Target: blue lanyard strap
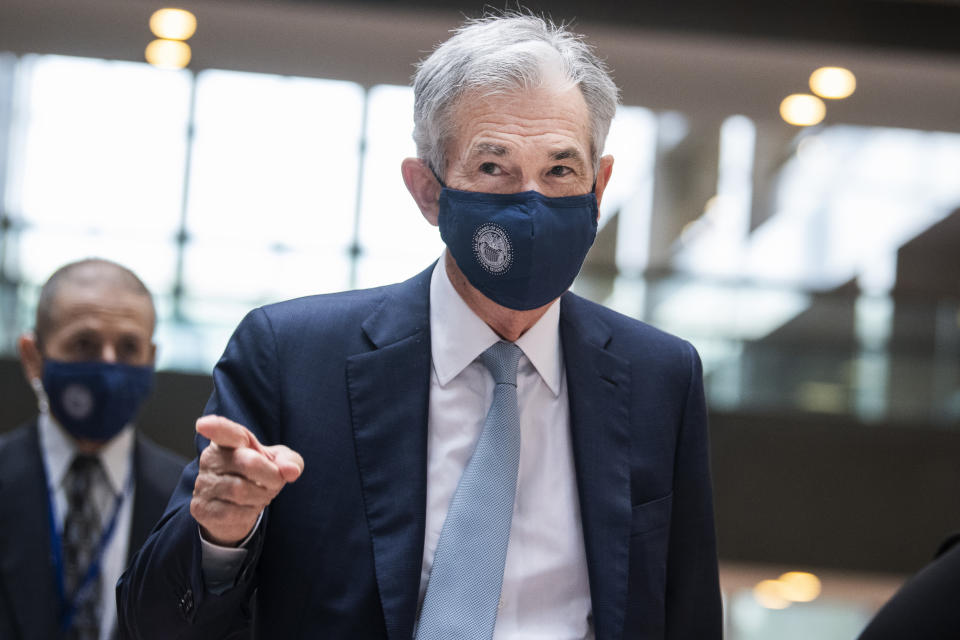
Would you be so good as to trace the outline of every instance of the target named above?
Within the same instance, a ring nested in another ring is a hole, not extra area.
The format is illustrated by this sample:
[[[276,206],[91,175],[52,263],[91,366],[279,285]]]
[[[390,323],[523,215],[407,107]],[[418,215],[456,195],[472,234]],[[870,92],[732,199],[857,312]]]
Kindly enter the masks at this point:
[[[101,570],[103,557],[115,531],[120,511],[126,495],[132,492],[133,473],[132,465],[122,491],[116,496],[110,517],[104,529],[91,562],[75,590],[68,598],[66,592],[64,559],[61,535],[57,526],[54,504],[54,490],[52,486],[48,491],[48,512],[51,540],[51,550],[61,614],[61,631],[70,629],[79,604],[79,596],[87,586],[97,578]]]

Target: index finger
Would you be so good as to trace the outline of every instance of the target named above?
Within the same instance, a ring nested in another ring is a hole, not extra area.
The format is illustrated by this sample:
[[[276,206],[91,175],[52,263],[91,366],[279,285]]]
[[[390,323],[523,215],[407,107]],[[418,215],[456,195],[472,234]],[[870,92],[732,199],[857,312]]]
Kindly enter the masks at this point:
[[[196,422],[196,432],[222,447],[233,448],[249,447],[265,455],[268,459],[273,460],[274,456],[264,449],[255,436],[246,427],[223,416],[209,415],[199,418]]]

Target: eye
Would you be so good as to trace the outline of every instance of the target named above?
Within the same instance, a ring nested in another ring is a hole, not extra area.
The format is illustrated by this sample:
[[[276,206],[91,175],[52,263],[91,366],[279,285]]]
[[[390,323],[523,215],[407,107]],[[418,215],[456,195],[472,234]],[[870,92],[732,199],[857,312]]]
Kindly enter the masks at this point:
[[[99,354],[99,343],[88,335],[80,335],[72,341],[70,351],[76,356],[82,359],[89,359],[96,358]]]
[[[134,340],[126,339],[121,341],[117,348],[118,359],[129,359],[135,356],[139,353],[139,344]]]
[[[490,162],[483,162],[479,168],[480,172],[489,175],[499,175],[501,171],[500,167],[496,163]]]
[[[548,175],[555,177],[564,177],[573,173],[573,170],[569,167],[562,165],[557,165],[548,170]]]

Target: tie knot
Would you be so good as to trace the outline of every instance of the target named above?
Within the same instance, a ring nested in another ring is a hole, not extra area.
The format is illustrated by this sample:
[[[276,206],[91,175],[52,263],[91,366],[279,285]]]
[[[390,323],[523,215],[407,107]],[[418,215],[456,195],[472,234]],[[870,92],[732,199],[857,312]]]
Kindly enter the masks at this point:
[[[74,458],[68,471],[67,479],[71,485],[84,493],[89,490],[89,486],[99,478],[102,468],[99,458],[95,455],[77,454]]]
[[[100,464],[99,458],[95,455],[82,454],[78,453],[74,457],[69,470],[70,473],[80,475],[89,475],[96,472]]]
[[[516,386],[516,382],[518,363],[522,350],[513,343],[504,341],[500,341],[494,344],[481,354],[481,360],[490,372],[497,384],[508,384]]]

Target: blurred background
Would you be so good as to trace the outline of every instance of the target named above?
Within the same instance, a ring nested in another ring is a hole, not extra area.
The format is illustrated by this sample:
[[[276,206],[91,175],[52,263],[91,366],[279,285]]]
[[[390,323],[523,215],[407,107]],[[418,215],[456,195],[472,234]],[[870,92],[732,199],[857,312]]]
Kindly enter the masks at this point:
[[[732,640],[851,639],[904,579],[928,561],[942,538],[960,528],[960,37],[960,1],[844,0],[797,3],[594,2],[525,3],[583,31],[611,66],[624,98],[606,146],[616,161],[596,243],[574,288],[578,293],[691,340],[703,356],[710,409],[717,518],[728,634]],[[394,282],[425,269],[442,251],[438,232],[424,222],[400,180],[399,160],[413,154],[411,66],[482,3],[432,1],[206,0],[179,4],[196,18],[195,34],[154,23],[168,42],[153,45],[150,16],[164,4],[139,0],[3,0],[0,17],[0,431],[12,428],[33,414],[35,402],[19,371],[14,340],[31,324],[39,287],[59,264],[91,255],[117,260],[141,275],[158,303],[159,384],[141,418],[142,428],[163,444],[192,456],[192,425],[211,389],[209,373],[237,322],[251,307],[291,297]]]

